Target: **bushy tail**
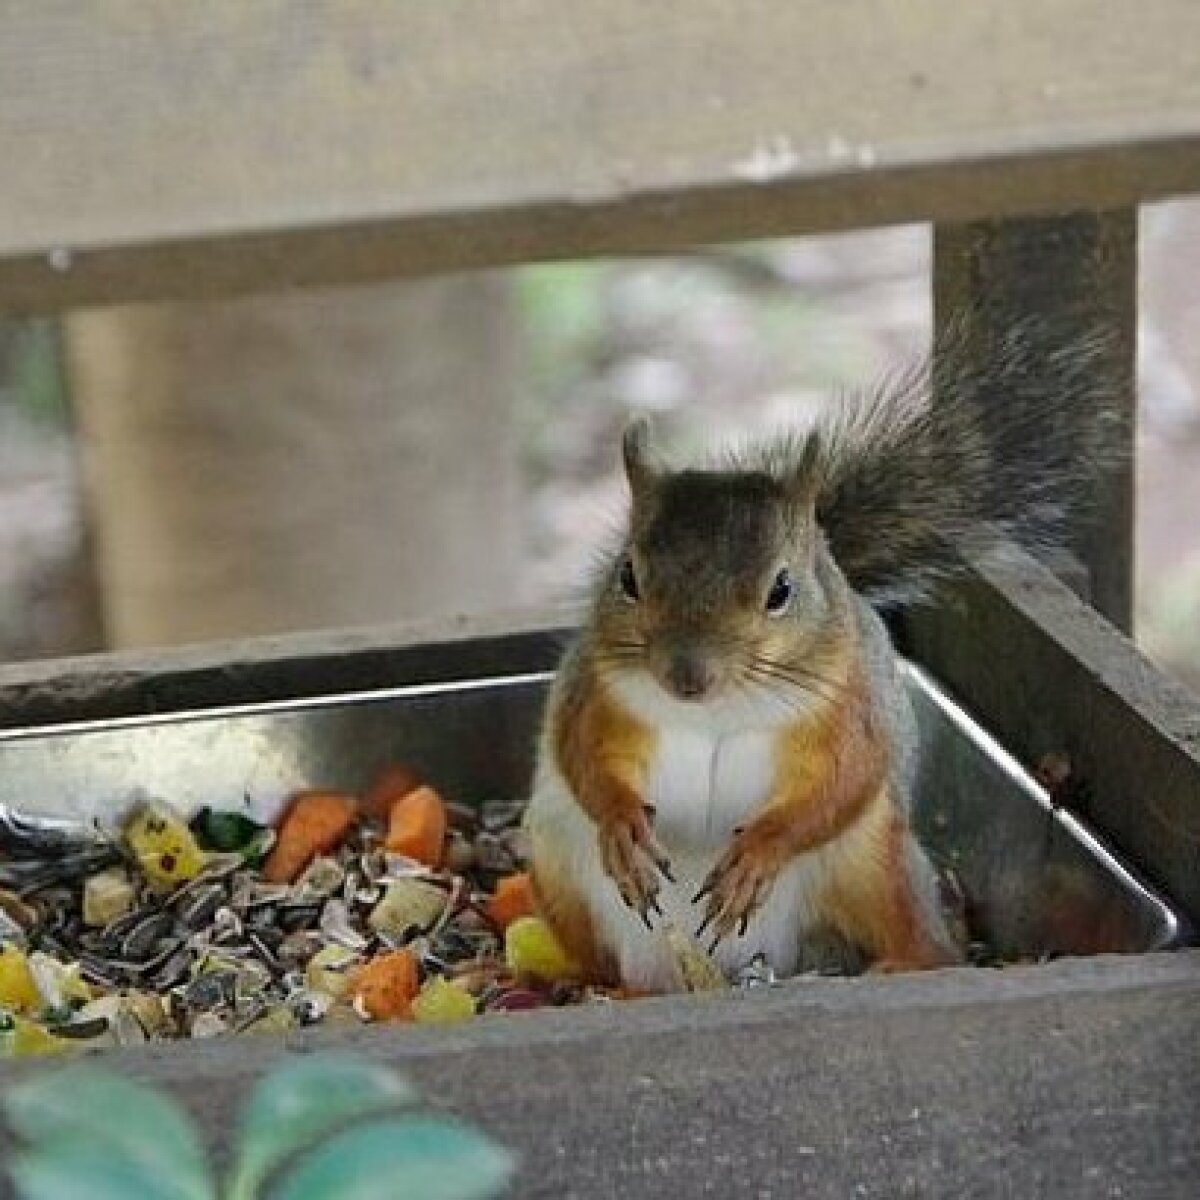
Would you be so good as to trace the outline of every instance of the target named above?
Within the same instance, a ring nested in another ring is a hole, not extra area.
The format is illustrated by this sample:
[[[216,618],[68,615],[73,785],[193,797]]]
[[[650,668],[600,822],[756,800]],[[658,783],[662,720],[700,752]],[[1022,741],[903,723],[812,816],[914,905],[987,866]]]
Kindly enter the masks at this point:
[[[881,608],[925,599],[934,583],[960,564],[953,545],[979,549],[1004,535],[1037,552],[1062,548],[1069,521],[1085,515],[1104,475],[1121,461],[1126,451],[1123,407],[1107,372],[1115,343],[1109,334],[1089,334],[1048,353],[1039,345],[1033,324],[1012,328],[984,363],[967,353],[965,331],[957,328],[942,338],[932,358],[827,407],[809,438],[805,456],[816,489],[817,513],[837,562],[853,587]]]

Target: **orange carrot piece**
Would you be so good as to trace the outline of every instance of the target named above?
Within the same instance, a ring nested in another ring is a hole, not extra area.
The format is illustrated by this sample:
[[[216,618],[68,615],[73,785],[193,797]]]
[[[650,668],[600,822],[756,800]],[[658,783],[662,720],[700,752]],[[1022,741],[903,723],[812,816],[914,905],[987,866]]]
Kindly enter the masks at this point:
[[[502,932],[510,924],[520,917],[533,915],[535,908],[530,874],[523,872],[502,878],[497,881],[494,892],[488,899],[485,910],[487,915]]]
[[[438,868],[442,863],[447,826],[447,813],[445,804],[439,794],[431,787],[422,785],[396,800],[390,809],[389,824],[385,845],[389,851],[406,856],[434,868]]]
[[[384,768],[363,795],[362,807],[365,816],[372,819],[387,822],[391,810],[395,802],[421,785],[422,781],[415,771],[403,764],[397,763]]]
[[[353,796],[343,793],[327,791],[310,791],[297,794],[292,800],[279,822],[277,839],[263,867],[263,876],[268,882],[279,883],[292,882],[316,856],[331,852],[339,845],[357,818],[357,803]]]
[[[420,988],[418,965],[415,956],[407,950],[398,950],[378,955],[359,968],[352,978],[351,989],[356,1004],[374,1020],[411,1019],[411,1005]]]

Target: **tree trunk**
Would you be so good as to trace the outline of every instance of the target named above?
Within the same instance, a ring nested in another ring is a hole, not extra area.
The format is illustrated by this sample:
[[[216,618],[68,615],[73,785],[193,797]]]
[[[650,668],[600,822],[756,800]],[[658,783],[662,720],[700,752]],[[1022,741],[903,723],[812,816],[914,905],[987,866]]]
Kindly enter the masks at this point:
[[[120,648],[309,628],[371,624],[436,613],[479,612],[514,602],[520,557],[517,460],[513,424],[517,331],[505,281],[493,275],[473,277],[262,297],[215,303],[93,311],[70,316],[66,323],[67,365],[83,446],[85,478],[109,643]]]

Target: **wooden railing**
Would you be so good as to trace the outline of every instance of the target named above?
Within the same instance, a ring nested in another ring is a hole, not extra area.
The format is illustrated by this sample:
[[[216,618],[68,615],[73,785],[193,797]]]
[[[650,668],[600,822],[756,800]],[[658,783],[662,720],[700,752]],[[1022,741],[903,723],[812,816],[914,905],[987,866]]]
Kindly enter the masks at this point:
[[[0,4],[0,311],[56,310],[70,305],[202,296],[584,255],[659,252],[701,243],[917,220],[959,222],[989,217],[1121,208],[1200,186],[1200,9],[1188,0],[977,0],[788,0],[573,0],[399,0],[383,5],[321,0],[209,0],[203,5],[137,0],[79,6],[68,0]]]

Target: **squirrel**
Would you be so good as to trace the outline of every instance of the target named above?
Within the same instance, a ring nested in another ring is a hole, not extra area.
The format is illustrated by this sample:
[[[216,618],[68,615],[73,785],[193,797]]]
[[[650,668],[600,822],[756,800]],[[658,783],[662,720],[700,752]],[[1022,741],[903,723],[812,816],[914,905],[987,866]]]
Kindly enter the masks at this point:
[[[1054,546],[1100,471],[1117,459],[1102,405],[1088,446],[1020,393],[1034,373],[1054,370],[1063,409],[1100,388],[1088,371],[1103,347],[1094,337],[1039,363],[1029,331],[1015,330],[982,368],[949,339],[926,362],[825,407],[808,428],[735,453],[710,466],[672,469],[654,453],[645,420],[628,426],[621,446],[631,499],[628,527],[597,575],[588,617],[564,656],[549,692],[526,820],[536,907],[589,981],[645,992],[679,991],[683,983],[665,926],[709,937],[714,962],[729,977],[761,957],[782,977],[797,970],[806,938],[831,934],[880,971],[932,968],[962,961],[941,909],[937,877],[909,822],[918,747],[915,722],[881,612],[930,598],[935,583],[961,563],[954,545],[980,549],[1007,535],[1037,547]],[[954,386],[934,388],[933,361],[954,367]]]

